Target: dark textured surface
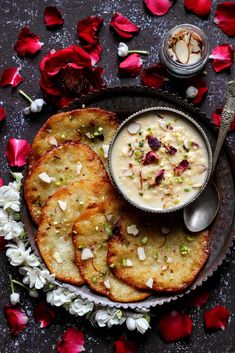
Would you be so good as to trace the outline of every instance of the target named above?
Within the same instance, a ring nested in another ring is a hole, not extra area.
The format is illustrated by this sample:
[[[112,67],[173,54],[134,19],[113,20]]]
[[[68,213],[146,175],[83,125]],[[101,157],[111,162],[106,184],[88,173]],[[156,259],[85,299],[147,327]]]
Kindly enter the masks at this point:
[[[104,67],[106,80],[109,86],[138,83],[140,79],[119,79],[117,75],[117,59],[116,50],[118,42],[108,28],[108,23],[113,10],[121,12],[141,26],[142,30],[139,35],[130,41],[130,48],[146,49],[150,50],[150,55],[145,60],[145,65],[151,64],[158,61],[158,51],[162,37],[167,29],[182,22],[188,22],[198,25],[203,28],[210,37],[212,49],[216,44],[229,42],[233,44],[233,40],[221,32],[213,23],[213,16],[203,20],[185,12],[181,1],[177,2],[167,15],[160,18],[152,17],[144,8],[142,0],[128,1],[119,0],[115,1],[94,0],[80,1],[72,0],[54,1],[53,4],[57,5],[64,13],[65,23],[63,28],[52,32],[46,30],[43,24],[43,8],[51,2],[41,0],[33,3],[24,0],[20,1],[0,0],[1,11],[0,26],[1,30],[0,47],[0,70],[7,66],[13,66],[21,64],[25,80],[21,86],[28,93],[35,97],[39,95],[38,77],[39,79],[38,63],[48,50],[71,44],[76,41],[75,36],[77,20],[92,14],[98,14],[106,19],[100,35],[100,39],[104,49],[103,57],[100,64]],[[234,324],[234,316],[225,332],[206,333],[203,326],[202,312],[218,304],[224,305],[234,313],[235,291],[235,269],[234,258],[231,254],[219,270],[204,286],[210,289],[210,300],[202,310],[189,310],[184,300],[163,307],[155,311],[157,317],[152,320],[152,330],[143,336],[137,334],[127,333],[128,338],[136,341],[141,353],[164,352],[200,352],[230,353],[235,351]],[[29,317],[29,322],[25,331],[17,338],[11,338],[2,309],[8,302],[9,290],[8,275],[10,271],[14,274],[7,261],[3,252],[1,252],[0,303],[0,353],[32,353],[55,352],[55,344],[66,328],[73,325],[82,328],[86,336],[86,342],[85,347],[87,352],[114,352],[113,341],[122,334],[126,333],[125,328],[114,328],[110,330],[93,328],[83,320],[74,319],[61,309],[55,322],[50,328],[40,329],[38,324],[35,325],[32,312],[35,301],[28,298],[27,293],[21,292],[22,300],[22,306],[26,311]],[[0,89],[0,104],[5,106],[8,113],[6,121],[0,125],[0,159],[1,176],[6,183],[8,179],[8,171],[4,154],[6,142],[9,137],[26,138],[30,140],[44,120],[49,116],[49,108],[39,117],[24,117],[22,111],[26,104],[18,95],[16,90],[6,89]],[[163,312],[172,309],[182,309],[191,314],[194,324],[193,333],[188,341],[172,344],[164,344],[159,337],[156,329],[158,316]],[[41,39],[45,44],[41,52],[35,58],[20,60],[12,49],[12,45],[15,41],[19,30],[23,25],[27,25],[36,33],[41,35]],[[209,63],[207,67],[208,75],[204,77],[209,86],[209,92],[201,108],[209,115],[217,106],[222,105],[226,80],[232,77],[231,73],[215,74]],[[235,139],[233,134],[228,139],[228,144],[235,154]],[[213,13],[219,1],[213,1]],[[223,229],[220,236],[223,237]]]

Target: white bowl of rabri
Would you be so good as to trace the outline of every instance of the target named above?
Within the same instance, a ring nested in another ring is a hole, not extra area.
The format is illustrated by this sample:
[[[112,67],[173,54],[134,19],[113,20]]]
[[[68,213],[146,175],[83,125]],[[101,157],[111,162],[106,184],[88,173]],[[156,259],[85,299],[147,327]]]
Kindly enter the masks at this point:
[[[205,187],[210,177],[212,161],[212,154],[210,144],[206,135],[201,127],[190,117],[182,112],[172,108],[160,107],[154,107],[137,112],[125,120],[118,129],[114,137],[109,150],[109,170],[112,181],[123,196],[128,201],[133,205],[147,211],[163,213],[174,211],[186,206],[194,200],[202,191]]]

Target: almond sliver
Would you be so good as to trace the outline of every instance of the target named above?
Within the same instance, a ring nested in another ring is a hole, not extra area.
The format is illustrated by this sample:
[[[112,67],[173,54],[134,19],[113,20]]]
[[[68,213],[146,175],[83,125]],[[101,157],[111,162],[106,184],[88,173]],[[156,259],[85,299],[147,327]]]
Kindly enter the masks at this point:
[[[201,57],[200,53],[191,53],[189,57],[188,64],[191,65],[197,62],[201,59]]]
[[[188,47],[185,42],[184,40],[180,40],[176,43],[175,48],[175,52],[178,59],[181,63],[186,64],[188,62],[189,56],[189,52]]]

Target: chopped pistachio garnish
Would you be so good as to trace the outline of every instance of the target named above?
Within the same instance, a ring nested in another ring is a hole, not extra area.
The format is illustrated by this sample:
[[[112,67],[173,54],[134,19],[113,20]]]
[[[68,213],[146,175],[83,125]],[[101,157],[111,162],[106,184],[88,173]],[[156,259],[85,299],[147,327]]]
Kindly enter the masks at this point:
[[[193,241],[195,239],[192,237],[188,236],[187,239],[189,241]]]
[[[189,250],[187,245],[183,244],[179,247],[180,254],[183,256],[186,256],[188,254]]]
[[[93,275],[95,276],[92,276],[92,282],[94,282],[94,284],[97,280],[97,276]]]
[[[122,267],[126,267],[126,260],[127,259],[123,258],[121,260],[121,265]]]
[[[141,239],[141,243],[144,245],[146,245],[148,241],[148,237],[147,236]]]
[[[110,238],[111,236],[112,238],[113,232],[112,227],[108,224],[104,224],[104,227],[106,231]]]
[[[189,192],[191,189],[190,187],[186,187],[184,190],[185,192]]]
[[[158,260],[158,253],[159,252],[155,251],[154,256],[153,256],[155,260]]]

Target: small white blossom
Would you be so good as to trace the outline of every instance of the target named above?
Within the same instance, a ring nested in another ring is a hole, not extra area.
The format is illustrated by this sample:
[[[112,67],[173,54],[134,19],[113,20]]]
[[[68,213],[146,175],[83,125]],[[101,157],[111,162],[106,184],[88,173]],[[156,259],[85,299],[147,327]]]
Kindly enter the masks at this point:
[[[33,267],[38,266],[40,263],[34,253],[31,253],[31,248],[26,249],[24,244],[22,241],[18,241],[17,244],[11,243],[6,245],[7,249],[8,248],[6,252],[6,256],[9,257],[11,265],[15,266],[19,266],[23,264]]]
[[[78,316],[83,316],[93,311],[94,305],[92,302],[86,301],[82,299],[76,299],[75,301],[70,304],[69,309],[70,314]]]
[[[45,105],[46,104],[44,100],[40,98],[39,99],[35,99],[35,100],[31,102],[30,106],[25,108],[24,110],[24,114],[28,115],[29,114],[32,112],[32,113],[36,113],[41,112],[41,111],[43,107],[43,105]]]
[[[29,296],[34,298],[38,298],[39,296],[39,294],[37,290],[30,290],[29,292]]]
[[[15,304],[19,303],[20,299],[20,297],[19,293],[13,292],[15,293],[11,293],[10,296],[10,301],[12,305],[17,305]]]
[[[8,221],[8,214],[4,209],[0,208],[0,222],[7,221]]]
[[[97,322],[98,326],[103,327],[108,326],[106,327],[110,328],[114,325],[121,325],[126,320],[124,316],[123,315],[121,310],[107,308],[106,310],[102,309],[97,311],[95,315],[95,321]]]
[[[118,54],[120,57],[124,57],[128,55],[128,51],[129,49],[127,45],[125,43],[121,42],[120,41],[118,48]]]
[[[55,276],[49,273],[50,272],[46,269],[41,270],[40,268],[35,267],[31,269],[28,269],[24,278],[23,281],[24,284],[28,284],[30,288],[36,287],[34,288],[39,289],[40,289],[44,287],[48,282],[53,283],[55,278]]]
[[[133,331],[136,329],[136,323],[135,319],[131,318],[133,317],[128,317],[126,320],[126,325],[128,329],[128,330]]]
[[[141,333],[142,334],[144,334],[150,327],[149,322],[144,318],[140,318],[136,320],[136,327],[137,331]]]
[[[3,207],[5,211],[6,210],[10,209],[16,212],[19,212],[20,210],[20,204],[19,202],[20,200],[19,185],[20,184],[15,181],[10,183],[8,184],[10,185],[5,185],[0,188],[0,207]]]
[[[75,294],[61,287],[58,288],[52,291],[47,292],[47,302],[52,305],[57,306],[62,306],[62,305],[71,303],[71,301],[75,298]]]
[[[136,330],[142,334],[144,334],[150,327],[148,320],[141,314],[134,313],[130,313],[129,312],[128,317],[126,320],[126,325],[128,329],[132,331],[136,329]]]
[[[3,235],[6,240],[10,240],[12,239],[19,238],[24,232],[23,223],[21,222],[17,222],[13,220],[1,221],[0,219],[0,234]]]

